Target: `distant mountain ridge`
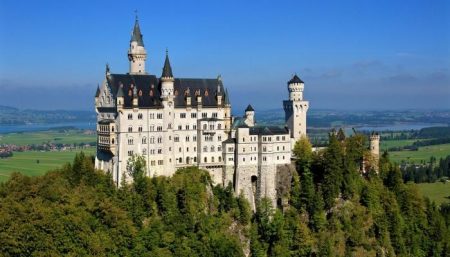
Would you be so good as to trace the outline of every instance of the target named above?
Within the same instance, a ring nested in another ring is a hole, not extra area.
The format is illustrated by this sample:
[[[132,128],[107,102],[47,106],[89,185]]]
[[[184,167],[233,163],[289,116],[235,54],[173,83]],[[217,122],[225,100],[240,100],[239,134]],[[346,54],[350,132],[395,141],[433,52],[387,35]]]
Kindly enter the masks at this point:
[[[32,123],[35,124],[61,123],[70,122],[95,122],[95,111],[59,110],[32,110],[26,109],[22,110],[17,108],[6,106],[0,106],[0,125],[19,125]]]

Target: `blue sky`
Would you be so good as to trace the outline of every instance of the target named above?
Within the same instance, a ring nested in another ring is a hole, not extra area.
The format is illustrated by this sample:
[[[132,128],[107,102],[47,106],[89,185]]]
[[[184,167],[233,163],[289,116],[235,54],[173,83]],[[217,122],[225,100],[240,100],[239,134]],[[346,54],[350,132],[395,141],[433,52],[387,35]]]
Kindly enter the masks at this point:
[[[93,110],[93,97],[97,84],[103,80],[105,63],[109,63],[113,73],[126,73],[128,69],[127,50],[134,19],[134,10],[138,10],[140,24],[148,54],[147,72],[160,76],[166,46],[169,50],[174,76],[179,77],[215,77],[221,73],[225,86],[229,89],[234,112],[238,112],[251,102],[256,110],[281,108],[283,99],[287,98],[286,83],[295,72],[305,81],[305,95],[311,102],[311,109],[392,109],[415,108],[425,109],[450,108],[450,2],[434,0],[413,1],[168,1],[41,1],[1,0],[0,5],[0,104],[24,108]]]

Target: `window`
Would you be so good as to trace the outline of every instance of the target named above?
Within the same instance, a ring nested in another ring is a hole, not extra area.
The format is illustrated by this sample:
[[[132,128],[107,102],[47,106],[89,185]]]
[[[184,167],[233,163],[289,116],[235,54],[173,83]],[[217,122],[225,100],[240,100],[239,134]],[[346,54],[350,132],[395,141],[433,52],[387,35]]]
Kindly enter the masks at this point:
[[[160,113],[157,114],[157,119],[162,119],[162,114]]]
[[[282,149],[285,150],[285,146],[283,146]]]
[[[221,137],[219,134],[218,139],[219,142],[222,141],[222,135]]]
[[[215,113],[212,113],[212,117],[215,118],[219,117],[218,116],[217,113],[213,112]]]
[[[193,159],[194,162],[197,162],[197,158],[195,156]]]
[[[285,136],[282,136],[282,140],[285,140]]]
[[[233,152],[234,150],[234,148],[233,147],[229,147],[228,150],[229,152]]]
[[[179,142],[179,136],[174,136],[174,142]]]
[[[179,148],[179,152],[182,152],[182,148],[180,146]]]
[[[151,166],[155,166],[155,161],[151,161]]]
[[[214,162],[215,161],[214,157],[211,157],[211,162]]]
[[[202,113],[202,118],[207,118],[207,113]]]
[[[186,152],[189,152],[189,147],[187,147],[186,150]]]
[[[186,136],[185,140],[186,138],[186,142],[189,142],[189,136]]]
[[[139,126],[138,128],[138,132],[142,132],[143,131],[142,126]]]
[[[243,162],[245,162],[245,158],[243,158]]]
[[[180,113],[180,118],[186,118],[186,113]]]
[[[245,152],[245,148],[243,148],[243,152]]]
[[[280,137],[278,135],[276,138],[276,141],[279,141],[280,139]]]
[[[129,138],[128,141],[128,145],[133,145],[133,138]]]
[[[191,113],[191,118],[196,118],[197,117],[197,113]]]
[[[213,152],[215,151],[215,147],[213,146],[210,147],[212,153]]]
[[[143,116],[140,112],[138,115],[138,119],[142,119],[143,117]]]
[[[263,147],[263,152],[266,152],[267,150],[266,146]]]
[[[154,113],[151,113],[150,115],[150,119],[154,119],[155,117]]]
[[[132,126],[128,127],[128,132],[132,132],[132,127],[130,127]]]
[[[116,143],[115,142],[114,137],[112,140],[112,144]]]
[[[155,154],[155,149],[151,149],[150,152],[151,154]]]
[[[210,130],[214,130],[214,124],[210,124]]]
[[[218,160],[220,163],[222,160],[222,159],[219,155]]]
[[[189,130],[189,125],[186,125],[185,128],[187,130]]]
[[[204,146],[203,148],[203,152],[207,152],[207,146]]]
[[[277,146],[277,151],[279,151],[279,146]]]
[[[163,165],[163,160],[158,160],[158,165]]]
[[[145,147],[142,151],[142,154],[145,155],[147,154],[147,151]]]
[[[132,120],[132,114],[128,114],[128,120]]]
[[[128,151],[128,156],[132,156],[133,155],[133,151],[131,150]]]
[[[279,160],[279,156],[277,156],[277,160]]]
[[[196,147],[195,148],[194,146],[193,151],[196,152]]]
[[[203,124],[203,130],[207,130],[207,124]]]
[[[221,130],[222,129],[222,125],[220,124],[218,124],[218,130]]]
[[[180,164],[181,162],[182,164],[182,158],[181,157],[178,159]]]
[[[193,141],[196,142],[197,140],[197,136],[193,136]]]
[[[217,147],[217,151],[222,151],[222,149],[220,145]]]
[[[207,157],[204,157],[204,163],[207,163]]]
[[[160,147],[157,151],[158,154],[162,154],[162,149]]]
[[[245,138],[243,136],[242,141],[243,142],[245,142]]]
[[[142,144],[147,144],[147,139],[148,138],[144,137],[142,139]]]
[[[197,126],[195,125],[193,125],[193,130],[196,130],[197,128]]]
[[[155,128],[154,125],[150,125],[149,129],[152,133],[153,132]]]
[[[157,131],[162,131],[162,126],[157,126]]]
[[[161,136],[159,137],[158,138],[157,142],[160,143],[162,143],[162,137]]]

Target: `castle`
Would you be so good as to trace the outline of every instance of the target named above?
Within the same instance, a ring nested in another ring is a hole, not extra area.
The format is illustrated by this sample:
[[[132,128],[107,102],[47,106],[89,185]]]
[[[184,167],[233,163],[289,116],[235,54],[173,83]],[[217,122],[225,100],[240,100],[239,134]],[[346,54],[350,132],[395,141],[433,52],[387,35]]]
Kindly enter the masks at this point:
[[[95,107],[97,115],[97,129],[98,137],[95,167],[111,173],[117,186],[127,175],[127,160],[134,154],[144,155],[146,162],[146,175],[151,176],[171,176],[179,167],[196,166],[209,172],[215,184],[226,186],[231,183],[237,195],[243,193],[254,209],[256,200],[267,196],[275,204],[277,200],[276,178],[277,172],[291,165],[291,150],[294,144],[301,136],[306,135],[306,116],[310,102],[303,100],[304,82],[296,75],[287,82],[289,99],[283,102],[286,127],[268,126],[257,126],[255,119],[255,112],[250,104],[242,117],[232,117],[230,98],[221,78],[179,78],[174,76],[167,51],[160,78],[147,72],[145,66],[147,54],[137,18],[136,18],[128,52],[129,72],[125,74],[113,74],[107,65],[104,80],[97,90],[95,97]]]

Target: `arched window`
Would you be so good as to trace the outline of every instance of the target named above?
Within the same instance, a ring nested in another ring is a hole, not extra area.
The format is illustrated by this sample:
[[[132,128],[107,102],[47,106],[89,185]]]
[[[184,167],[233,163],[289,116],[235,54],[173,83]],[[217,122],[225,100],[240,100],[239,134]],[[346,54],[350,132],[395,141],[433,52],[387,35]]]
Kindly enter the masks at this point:
[[[214,157],[211,157],[211,162],[214,162]]]
[[[207,124],[204,124],[203,126],[203,130],[206,130],[207,128]]]
[[[219,162],[223,161],[222,160],[221,156],[219,156],[218,159]]]
[[[150,139],[150,143],[153,144],[155,141],[154,137],[151,137]]]
[[[218,129],[220,130],[222,128],[221,124],[218,124]]]
[[[116,143],[115,142],[114,137],[112,140],[112,144]]]
[[[207,157],[204,157],[204,163],[207,163]]]
[[[142,144],[147,144],[147,139],[148,138],[144,137],[142,139]]]
[[[147,149],[145,147],[142,151],[142,154],[145,155],[147,154]]]

